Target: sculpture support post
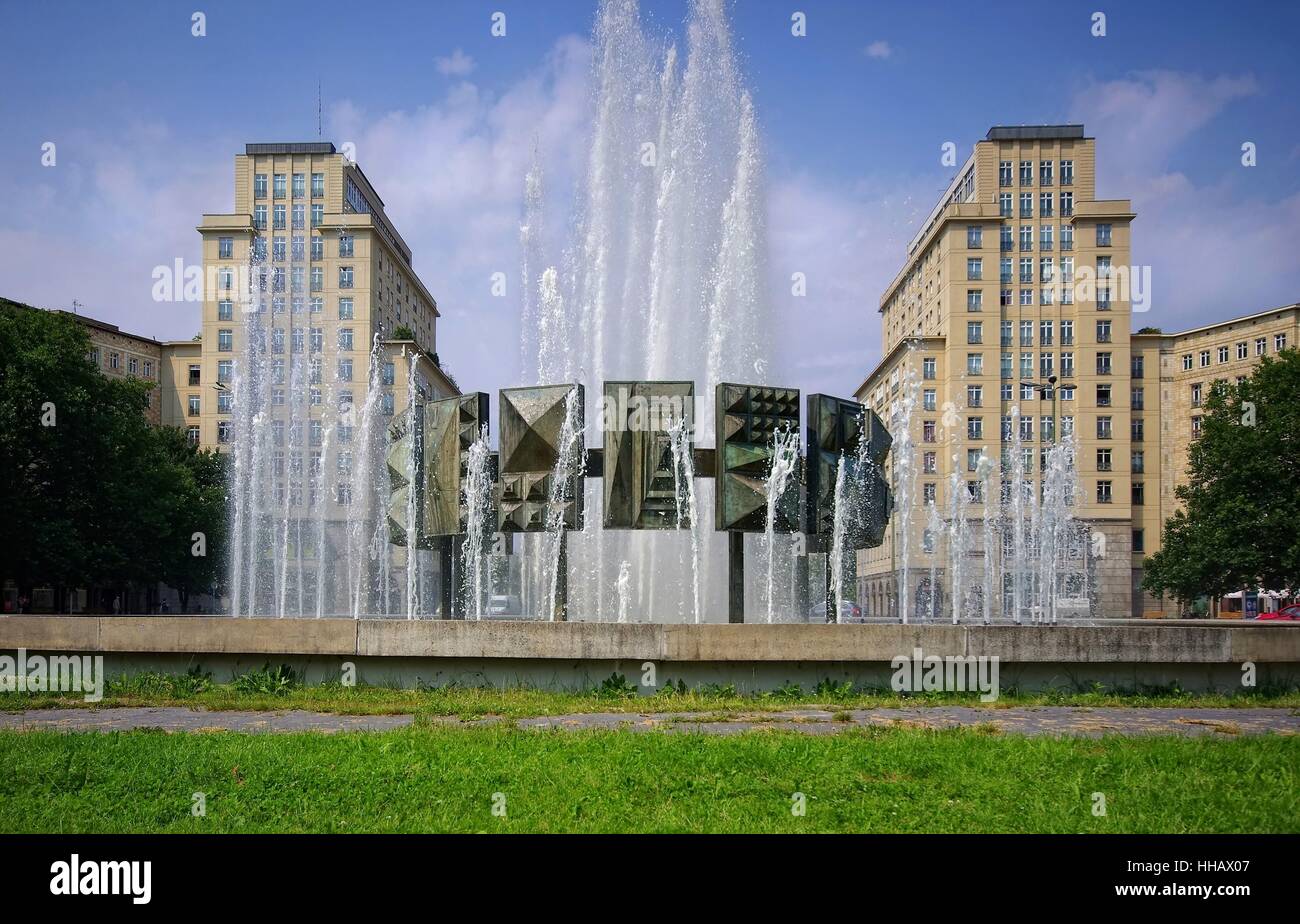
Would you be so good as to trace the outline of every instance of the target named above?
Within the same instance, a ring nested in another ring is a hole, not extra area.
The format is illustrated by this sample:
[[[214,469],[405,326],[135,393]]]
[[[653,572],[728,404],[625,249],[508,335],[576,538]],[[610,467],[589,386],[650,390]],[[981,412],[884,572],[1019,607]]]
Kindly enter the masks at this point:
[[[440,610],[441,619],[448,620],[454,618],[453,609],[453,546],[454,538],[450,536],[440,537],[438,546],[439,558]]]
[[[567,530],[561,529],[557,538],[558,543],[555,608],[553,615],[553,620],[559,622],[567,622],[568,573],[567,550]]]
[[[744,622],[744,533],[739,531],[728,531],[728,623],[737,624]]]
[[[838,597],[838,589],[834,583],[834,574],[832,548],[828,548],[827,552],[824,557],[825,567],[825,585],[826,623],[834,623],[838,621],[837,605]]]

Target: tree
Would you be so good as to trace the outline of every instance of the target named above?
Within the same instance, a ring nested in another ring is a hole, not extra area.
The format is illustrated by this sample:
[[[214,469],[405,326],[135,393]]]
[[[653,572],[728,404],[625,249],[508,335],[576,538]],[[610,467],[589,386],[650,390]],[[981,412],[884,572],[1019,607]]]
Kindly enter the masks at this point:
[[[61,607],[64,588],[101,586],[118,589],[191,576],[187,588],[211,584],[210,571],[218,560],[225,527],[219,463],[176,444],[184,435],[149,426],[145,414],[151,381],[104,376],[89,359],[90,343],[84,327],[72,318],[0,299],[0,507],[10,528],[0,531],[0,578],[14,578],[23,597],[36,585],[52,585]],[[207,562],[189,563],[190,573],[176,563],[182,551],[188,556],[193,531],[208,533]]]
[[[1300,588],[1300,351],[1291,349],[1263,359],[1251,377],[1238,385],[1218,381],[1211,386],[1202,421],[1202,433],[1189,450],[1188,482],[1175,490],[1183,507],[1165,523],[1161,549],[1146,560],[1143,584],[1152,593],[1168,593],[1184,603],[1204,594],[1214,597],[1239,589],[1261,587],[1295,594]]]
[[[171,496],[163,534],[159,535],[157,545],[161,552],[158,564],[158,578],[178,592],[182,611],[188,610],[190,594],[207,591],[215,586],[224,572],[226,529],[226,500],[227,482],[224,456],[215,451],[201,449],[191,444],[182,428],[164,427],[155,431],[155,438],[160,455],[159,464],[172,465],[181,475],[177,491]]]

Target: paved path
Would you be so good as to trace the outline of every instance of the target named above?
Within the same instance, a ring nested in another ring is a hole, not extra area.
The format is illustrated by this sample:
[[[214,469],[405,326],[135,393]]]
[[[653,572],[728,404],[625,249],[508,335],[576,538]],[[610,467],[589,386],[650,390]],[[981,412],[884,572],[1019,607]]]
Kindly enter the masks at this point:
[[[1283,708],[1197,709],[1190,708],[1058,707],[1020,707],[996,709],[955,706],[840,710],[813,708],[721,715],[705,713],[589,713],[518,719],[514,724],[523,729],[611,729],[728,734],[771,728],[813,734],[832,734],[852,728],[877,727],[947,728],[978,727],[1009,734],[1082,736],[1159,734],[1224,737],[1268,733],[1300,735],[1300,710]],[[411,726],[412,715],[342,715],[297,711],[203,711],[177,707],[44,709],[0,714],[0,729],[120,732],[137,729],[159,729],[170,732],[233,731],[251,733],[318,731],[383,731]],[[450,716],[430,718],[429,723],[452,726],[497,724],[508,720],[490,716],[466,722]]]

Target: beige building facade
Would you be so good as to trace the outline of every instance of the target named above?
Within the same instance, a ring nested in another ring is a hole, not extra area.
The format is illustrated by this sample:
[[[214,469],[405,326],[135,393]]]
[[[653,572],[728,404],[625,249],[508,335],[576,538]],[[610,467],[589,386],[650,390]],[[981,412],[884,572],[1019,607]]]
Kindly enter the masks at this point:
[[[1131,265],[1130,230],[1135,217],[1129,201],[1096,199],[1096,143],[1080,125],[993,127],[972,153],[908,247],[907,260],[880,300],[885,356],[857,389],[856,398],[889,422],[901,420],[904,403],[916,403],[910,415],[916,483],[906,545],[911,600],[929,573],[926,503],[947,510],[952,483],[974,492],[980,453],[1007,466],[1013,427],[1020,429],[1029,477],[1040,492],[1042,454],[1066,433],[1073,433],[1080,493],[1073,512],[1093,535],[1089,550],[1095,609],[1106,616],[1174,615],[1168,603],[1141,593],[1142,562],[1159,547],[1161,525],[1174,510],[1173,488],[1184,474],[1188,446],[1195,433],[1197,388],[1208,388],[1212,377],[1242,376],[1267,351],[1296,344],[1295,305],[1176,334],[1133,334],[1133,318],[1150,309],[1149,269]],[[904,541],[897,509],[881,547],[858,553],[858,601],[869,615],[894,615]],[[983,559],[980,506],[972,506],[973,557]]]

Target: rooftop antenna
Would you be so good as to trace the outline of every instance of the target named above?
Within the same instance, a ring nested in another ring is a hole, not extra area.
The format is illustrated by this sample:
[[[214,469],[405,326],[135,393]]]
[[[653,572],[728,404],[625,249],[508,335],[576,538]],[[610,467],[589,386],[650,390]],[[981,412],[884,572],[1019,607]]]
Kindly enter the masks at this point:
[[[323,137],[322,120],[322,106],[321,83],[318,77],[318,138]]]
[[[77,299],[73,299],[71,303],[74,315],[79,314],[79,308],[84,307]]]

